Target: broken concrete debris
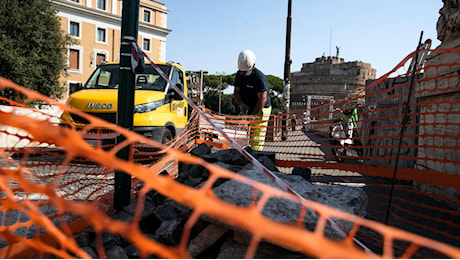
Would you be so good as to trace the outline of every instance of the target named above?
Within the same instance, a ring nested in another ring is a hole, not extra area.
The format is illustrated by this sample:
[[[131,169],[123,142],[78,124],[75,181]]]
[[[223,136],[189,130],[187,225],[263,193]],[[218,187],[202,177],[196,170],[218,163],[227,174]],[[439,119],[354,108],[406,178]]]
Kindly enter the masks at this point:
[[[363,216],[367,203],[367,196],[361,188],[336,185],[332,186],[311,184],[311,169],[295,166],[291,174],[284,174],[277,171],[274,153],[255,152],[248,148],[244,148],[268,169],[305,199],[318,202],[358,216]],[[251,234],[226,225],[218,220],[203,215],[193,227],[187,253],[196,258],[244,258],[248,244],[251,239]],[[179,245],[185,223],[192,210],[154,191],[150,191],[145,198],[144,205],[139,224],[140,228],[148,238],[167,245]],[[190,152],[193,155],[259,182],[276,187],[275,183],[259,169],[250,164],[249,160],[234,149],[211,152],[211,148],[205,144],[200,144]],[[229,203],[239,206],[248,206],[253,200],[253,189],[250,185],[231,180],[220,180],[213,185],[213,191],[217,197]],[[279,198],[271,198],[264,206],[261,214],[273,220],[283,223],[296,223],[301,207],[299,203]],[[138,249],[127,241],[112,234],[103,233],[102,238],[104,247],[107,258],[142,258]],[[192,187],[200,187],[209,177],[209,171],[201,165],[180,164],[177,181]],[[305,258],[309,256],[262,241],[258,247],[255,258]],[[80,247],[93,257],[98,258],[96,243],[96,236],[94,231],[88,231],[79,235],[76,240]],[[114,219],[131,222],[138,200],[134,199],[132,203],[113,216]],[[314,210],[309,210],[304,219],[303,224],[307,230],[314,230],[318,218]],[[343,239],[342,234],[329,227],[325,231],[325,236],[331,239],[338,240]],[[352,227],[352,223],[341,220],[334,220],[345,232]],[[149,258],[156,257],[152,254]]]

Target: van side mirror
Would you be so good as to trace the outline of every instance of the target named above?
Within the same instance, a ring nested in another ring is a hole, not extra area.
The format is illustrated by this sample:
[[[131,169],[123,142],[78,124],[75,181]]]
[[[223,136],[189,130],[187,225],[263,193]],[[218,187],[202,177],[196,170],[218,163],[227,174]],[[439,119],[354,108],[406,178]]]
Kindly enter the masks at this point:
[[[181,94],[178,94],[175,90],[171,89],[168,92],[167,96],[169,100],[183,100],[182,96],[179,95]]]
[[[170,88],[167,95],[169,100],[183,100],[182,96],[178,93],[172,88]],[[183,89],[182,84],[176,84],[177,87],[181,89]]]
[[[71,94],[78,91],[83,89],[83,86],[81,82],[80,82],[70,85],[69,92],[69,94]]]

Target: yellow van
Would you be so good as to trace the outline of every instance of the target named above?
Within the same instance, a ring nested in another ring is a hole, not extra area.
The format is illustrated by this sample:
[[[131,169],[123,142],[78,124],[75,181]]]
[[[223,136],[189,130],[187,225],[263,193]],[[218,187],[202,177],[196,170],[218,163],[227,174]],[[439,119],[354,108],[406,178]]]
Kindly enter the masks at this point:
[[[167,81],[160,76],[150,63],[146,62],[144,72],[135,75],[135,92],[133,130],[159,142],[164,143],[172,139],[186,126],[188,119],[188,104],[170,85]],[[71,94],[67,102],[72,107],[115,124],[117,116],[119,76],[119,63],[111,62],[99,65],[84,85],[80,87],[77,91]],[[185,70],[180,64],[174,63],[159,62],[155,63],[183,93],[187,96],[187,84]],[[78,128],[82,128],[89,122],[83,118],[67,112],[61,116],[61,123],[69,125],[71,124]]]

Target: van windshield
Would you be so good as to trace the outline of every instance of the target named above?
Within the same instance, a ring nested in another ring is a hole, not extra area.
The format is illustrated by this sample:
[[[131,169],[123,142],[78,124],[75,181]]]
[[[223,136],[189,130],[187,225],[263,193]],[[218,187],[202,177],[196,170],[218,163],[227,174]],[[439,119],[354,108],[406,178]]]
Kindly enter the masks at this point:
[[[119,64],[108,64],[98,66],[86,83],[84,87],[86,89],[118,89],[119,85]],[[160,91],[164,91],[167,85],[167,81],[163,79],[153,67],[152,65],[146,64],[144,72],[139,74],[135,74],[135,89],[151,90]],[[158,65],[163,72],[167,75],[170,75],[171,65]]]

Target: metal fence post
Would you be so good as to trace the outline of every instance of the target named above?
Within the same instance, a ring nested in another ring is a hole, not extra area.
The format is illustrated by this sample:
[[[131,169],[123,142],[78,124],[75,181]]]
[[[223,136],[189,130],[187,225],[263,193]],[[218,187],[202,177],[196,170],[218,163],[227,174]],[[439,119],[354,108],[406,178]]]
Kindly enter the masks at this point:
[[[135,77],[131,62],[131,51],[133,44],[137,45],[139,8],[140,4],[140,0],[132,0],[123,2],[121,32],[120,59],[119,83],[118,98],[117,124],[129,130],[133,130],[134,93]],[[114,197],[114,209],[118,211],[122,209],[130,203],[131,187],[131,175],[116,170],[115,174]],[[129,161],[130,153],[133,147],[129,146],[122,149],[117,153],[117,157]],[[123,136],[119,136],[116,143],[119,143],[126,138]]]

